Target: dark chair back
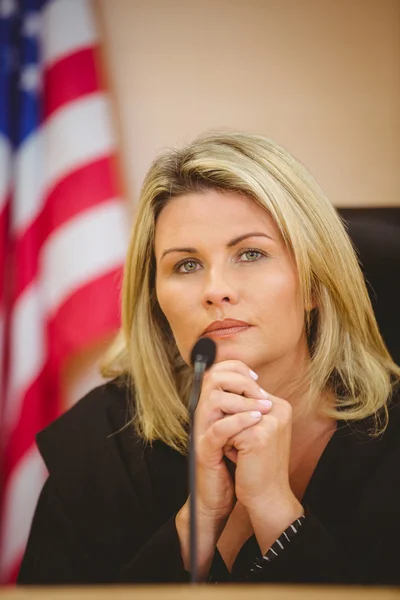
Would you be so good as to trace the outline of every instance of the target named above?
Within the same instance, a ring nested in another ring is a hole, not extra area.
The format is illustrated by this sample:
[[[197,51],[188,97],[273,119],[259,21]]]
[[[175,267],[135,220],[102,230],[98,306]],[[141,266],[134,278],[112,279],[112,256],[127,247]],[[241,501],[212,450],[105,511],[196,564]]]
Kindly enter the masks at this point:
[[[398,208],[364,208],[338,209],[339,213],[348,225],[348,232],[358,252],[359,258],[380,330],[387,346],[395,362],[400,365],[400,207]]]

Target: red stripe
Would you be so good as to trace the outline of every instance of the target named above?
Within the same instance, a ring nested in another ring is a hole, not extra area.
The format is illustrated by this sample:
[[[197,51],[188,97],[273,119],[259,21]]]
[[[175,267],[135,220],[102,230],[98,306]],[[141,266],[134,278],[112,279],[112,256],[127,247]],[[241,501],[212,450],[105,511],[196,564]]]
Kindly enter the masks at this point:
[[[99,82],[96,70],[95,53],[94,47],[89,47],[75,52],[56,62],[46,70],[44,80],[44,117],[49,117],[52,113],[63,105],[75,100],[87,94],[93,93],[99,89]]]
[[[16,561],[11,569],[11,570],[7,579],[7,583],[10,584],[15,584],[17,581],[17,579],[22,561],[23,556],[23,552],[21,552],[20,558]]]
[[[34,443],[36,434],[45,427],[60,414],[60,407],[57,401],[59,397],[59,393],[57,379],[57,372],[52,371],[48,365],[45,367],[24,394],[21,410],[20,417],[16,426],[9,437],[4,453],[3,471],[4,481],[5,485],[12,471],[16,466],[18,462]]]
[[[36,434],[53,420],[58,417],[62,409],[61,391],[59,386],[61,368],[72,355],[101,341],[118,330],[120,324],[119,313],[119,290],[123,267],[112,271],[82,287],[64,302],[48,326],[49,351],[47,364],[31,385],[24,395],[19,419],[8,440],[4,455],[4,476],[6,481],[19,461],[34,442]]]
[[[56,356],[57,362],[64,362],[75,353],[101,340],[120,328],[120,304],[119,300],[122,276],[122,266],[85,285],[80,288],[60,307],[55,316],[49,324],[49,337],[51,341],[52,355]]]
[[[15,271],[15,297],[18,297],[37,275],[40,261],[40,250],[47,237],[59,227],[78,214],[106,202],[115,197],[115,176],[113,160],[109,155],[72,172],[61,180],[51,191],[47,197],[44,207],[36,219],[17,241],[15,245],[15,264],[19,266]]]

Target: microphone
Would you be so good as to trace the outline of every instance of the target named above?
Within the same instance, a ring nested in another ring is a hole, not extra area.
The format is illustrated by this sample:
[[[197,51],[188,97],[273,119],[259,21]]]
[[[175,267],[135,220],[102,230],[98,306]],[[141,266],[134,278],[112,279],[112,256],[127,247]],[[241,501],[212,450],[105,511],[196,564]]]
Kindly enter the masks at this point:
[[[194,378],[191,391],[189,403],[189,410],[191,425],[189,440],[189,478],[190,500],[190,561],[191,583],[194,584],[198,582],[197,553],[197,533],[196,510],[196,463],[194,430],[195,426],[195,411],[199,400],[204,373],[214,362],[216,357],[216,345],[214,341],[209,338],[200,338],[193,347],[190,358],[194,371]]]
[[[194,414],[200,394],[202,381],[204,373],[214,362],[216,357],[216,344],[212,339],[203,337],[199,339],[194,346],[192,350],[190,359],[191,363],[194,368],[194,379],[189,402],[189,410],[192,417]]]

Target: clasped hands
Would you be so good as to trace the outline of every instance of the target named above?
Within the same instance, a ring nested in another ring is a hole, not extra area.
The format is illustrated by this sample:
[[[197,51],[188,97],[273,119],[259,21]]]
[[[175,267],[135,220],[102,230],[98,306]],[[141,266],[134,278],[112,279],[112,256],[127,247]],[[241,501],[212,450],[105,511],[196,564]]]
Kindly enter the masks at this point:
[[[289,467],[292,425],[292,408],[288,402],[262,390],[256,381],[257,377],[243,362],[231,360],[217,363],[205,375],[196,414],[196,428],[195,433],[198,471],[197,484],[197,502],[200,515],[224,524],[233,509],[236,498],[246,510],[262,551],[266,551],[279,535],[297,518],[303,513],[303,508],[291,490],[289,479]],[[224,455],[236,464],[235,483],[231,478],[224,460]]]

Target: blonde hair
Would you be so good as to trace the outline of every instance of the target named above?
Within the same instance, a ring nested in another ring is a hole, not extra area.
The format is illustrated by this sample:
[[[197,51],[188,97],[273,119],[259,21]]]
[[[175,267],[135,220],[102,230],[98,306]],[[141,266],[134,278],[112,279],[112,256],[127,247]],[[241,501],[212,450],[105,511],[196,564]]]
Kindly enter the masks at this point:
[[[259,135],[218,131],[205,134],[183,149],[168,151],[155,160],[145,178],[128,249],[124,274],[122,300],[122,328],[109,353],[103,371],[108,376],[129,375],[135,394],[134,423],[139,434],[149,442],[159,439],[182,452],[186,450],[188,414],[186,405],[191,376],[189,368],[180,356],[168,324],[158,304],[155,291],[155,275],[154,240],[157,217],[170,198],[211,189],[243,193],[272,216],[296,261],[306,314],[305,323],[308,334],[311,361],[309,370],[304,376],[310,391],[310,402],[315,402],[324,390],[333,389],[337,399],[336,405],[325,409],[328,416],[340,420],[360,420],[372,415],[375,419],[375,434],[387,420],[387,402],[395,385],[400,380],[400,368],[393,362],[380,334],[357,257],[341,219],[307,169],[291,155],[272,141]],[[308,310],[315,301],[317,309]],[[376,418],[383,413],[383,422]]]

